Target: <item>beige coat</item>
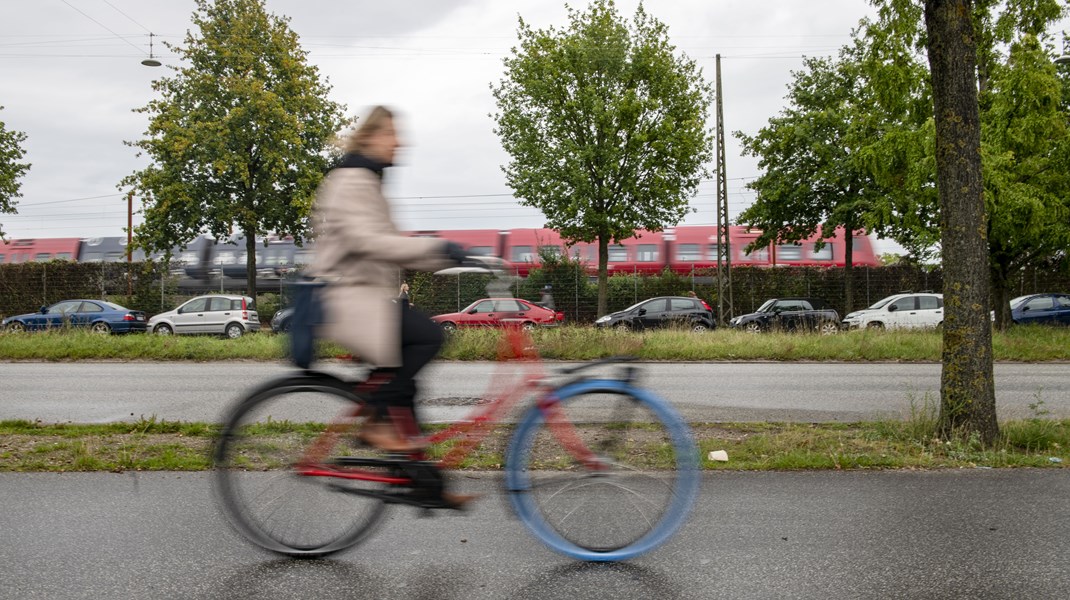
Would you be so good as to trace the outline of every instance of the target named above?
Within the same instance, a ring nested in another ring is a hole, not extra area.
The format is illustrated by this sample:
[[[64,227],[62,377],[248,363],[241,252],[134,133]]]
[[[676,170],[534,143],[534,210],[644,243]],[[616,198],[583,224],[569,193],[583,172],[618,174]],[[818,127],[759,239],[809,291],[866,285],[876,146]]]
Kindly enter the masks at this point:
[[[399,269],[436,270],[455,265],[445,255],[445,242],[441,239],[408,237],[399,233],[392,220],[390,208],[381,191],[381,179],[367,168],[336,168],[329,173],[318,190],[313,213],[316,254],[308,273],[328,282],[323,298],[325,324],[318,333],[323,337],[338,342],[362,360],[380,367],[400,367],[400,308],[393,300],[398,295]]]

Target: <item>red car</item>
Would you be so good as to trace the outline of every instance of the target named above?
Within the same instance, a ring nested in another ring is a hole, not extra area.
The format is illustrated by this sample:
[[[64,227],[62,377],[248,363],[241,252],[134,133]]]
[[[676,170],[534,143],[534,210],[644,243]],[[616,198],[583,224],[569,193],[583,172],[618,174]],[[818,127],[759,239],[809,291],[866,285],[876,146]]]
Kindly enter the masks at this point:
[[[436,315],[431,319],[449,331],[460,327],[499,326],[517,324],[526,329],[531,329],[538,325],[549,326],[562,324],[564,317],[564,313],[547,309],[528,301],[514,298],[490,298],[476,301],[460,312]]]

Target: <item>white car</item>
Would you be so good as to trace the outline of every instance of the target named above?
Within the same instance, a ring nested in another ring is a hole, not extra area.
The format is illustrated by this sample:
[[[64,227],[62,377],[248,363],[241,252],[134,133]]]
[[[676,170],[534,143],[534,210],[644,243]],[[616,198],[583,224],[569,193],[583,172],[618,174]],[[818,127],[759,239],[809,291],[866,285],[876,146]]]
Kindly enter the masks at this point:
[[[852,312],[845,316],[842,322],[845,327],[850,329],[867,328],[937,328],[943,323],[943,294],[927,293],[903,293],[884,298],[866,309]]]
[[[155,315],[148,321],[147,328],[150,332],[160,335],[183,334],[207,334],[224,335],[230,338],[238,338],[248,331],[259,331],[260,325],[254,301],[251,297],[227,295],[208,295],[194,298],[182,304],[174,310]]]

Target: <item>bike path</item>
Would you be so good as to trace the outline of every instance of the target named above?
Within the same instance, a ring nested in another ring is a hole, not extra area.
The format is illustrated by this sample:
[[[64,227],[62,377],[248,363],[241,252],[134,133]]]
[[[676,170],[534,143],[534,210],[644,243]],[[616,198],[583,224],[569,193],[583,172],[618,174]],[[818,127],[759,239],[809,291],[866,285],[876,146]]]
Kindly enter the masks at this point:
[[[584,599],[921,598],[1070,598],[1070,565],[1065,552],[1070,534],[1070,477],[1064,470],[966,470],[924,472],[706,473],[696,510],[681,532],[660,550],[622,565],[596,565],[572,561],[541,546],[508,512],[497,475],[456,475],[461,490],[487,493],[470,514],[418,519],[412,509],[399,507],[366,543],[336,558],[314,561],[282,559],[252,548],[230,531],[212,504],[207,473],[136,473],[0,474],[0,598],[218,599],[289,598],[405,600],[500,599]]]

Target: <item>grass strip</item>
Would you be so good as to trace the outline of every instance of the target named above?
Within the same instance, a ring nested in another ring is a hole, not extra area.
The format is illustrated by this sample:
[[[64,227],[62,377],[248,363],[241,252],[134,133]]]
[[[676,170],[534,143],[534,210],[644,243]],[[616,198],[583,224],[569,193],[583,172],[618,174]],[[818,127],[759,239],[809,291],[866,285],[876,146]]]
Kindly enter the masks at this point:
[[[847,424],[743,423],[713,423],[692,425],[702,456],[704,470],[754,470],[927,469],[1033,467],[1064,468],[1070,465],[1070,420],[1037,418],[1003,422],[1000,441],[987,449],[975,440],[942,441],[931,436],[932,423],[926,420],[882,421]],[[49,424],[26,421],[0,421],[0,472],[143,471],[202,471],[210,468],[210,450],[219,428],[215,424],[147,420],[132,423],[86,424]],[[461,469],[478,470],[501,470],[511,426],[501,426],[471,454]],[[275,422],[260,432],[268,442],[306,435],[316,429],[315,425]],[[726,450],[728,462],[708,461],[710,451]],[[448,447],[432,448],[431,457],[441,456]]]
[[[756,335],[728,329],[698,334],[683,330],[662,330],[642,333],[575,326],[533,331],[533,340],[541,355],[546,359],[578,361],[630,354],[650,361],[831,361],[864,362],[875,361],[940,362],[943,335],[934,331],[904,331],[860,330],[825,336],[808,333],[769,333]],[[72,361],[77,360],[147,360],[168,361],[283,360],[287,357],[288,337],[267,332],[248,334],[236,340],[207,336],[162,336],[148,335],[102,336],[82,331],[58,330],[28,334],[0,333],[0,360]],[[1018,362],[1070,361],[1070,327],[1021,326],[993,334],[994,360]],[[496,360],[502,331],[493,329],[462,330],[450,335],[440,357],[446,360]],[[321,343],[317,354],[326,360],[348,354],[345,349],[333,343]]]

